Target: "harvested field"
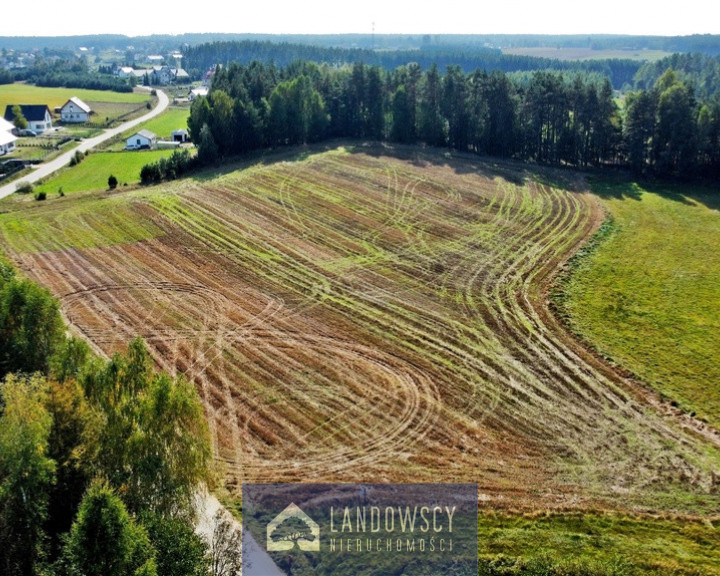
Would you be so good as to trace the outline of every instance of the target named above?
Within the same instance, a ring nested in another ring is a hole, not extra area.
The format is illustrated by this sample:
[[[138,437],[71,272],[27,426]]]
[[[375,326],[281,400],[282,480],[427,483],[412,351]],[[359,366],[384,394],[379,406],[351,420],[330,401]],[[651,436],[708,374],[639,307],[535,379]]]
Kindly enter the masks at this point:
[[[194,381],[206,405],[217,456],[230,484],[246,481],[477,481],[484,499],[506,508],[612,506],[693,511],[719,508],[720,442],[713,431],[665,406],[581,348],[548,312],[546,291],[555,271],[598,227],[604,215],[597,200],[572,173],[546,173],[412,149],[340,148],[295,158],[258,162],[239,171],[94,199],[68,198],[39,207],[17,204],[0,219],[6,249],[28,276],[53,289],[72,328],[107,355],[138,334],[146,339],[159,366]],[[93,242],[72,244],[72,238],[93,238]],[[47,231],[27,238],[26,229]],[[74,202],[84,202],[82,211],[73,211]]]

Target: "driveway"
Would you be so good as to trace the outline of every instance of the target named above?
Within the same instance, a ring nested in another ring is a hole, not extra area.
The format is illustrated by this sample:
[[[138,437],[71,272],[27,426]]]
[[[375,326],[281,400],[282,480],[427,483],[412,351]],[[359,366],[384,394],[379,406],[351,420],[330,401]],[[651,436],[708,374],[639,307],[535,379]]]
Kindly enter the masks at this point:
[[[169,103],[169,97],[162,91],[157,89],[158,104],[146,115],[124,123],[114,128],[106,130],[101,134],[92,138],[82,141],[80,145],[49,162],[41,164],[32,172],[22,177],[19,181],[33,183],[46,177],[66,166],[77,151],[83,153],[93,148],[103,142],[136,126],[162,113],[167,107]],[[0,188],[0,200],[16,191],[17,180]]]

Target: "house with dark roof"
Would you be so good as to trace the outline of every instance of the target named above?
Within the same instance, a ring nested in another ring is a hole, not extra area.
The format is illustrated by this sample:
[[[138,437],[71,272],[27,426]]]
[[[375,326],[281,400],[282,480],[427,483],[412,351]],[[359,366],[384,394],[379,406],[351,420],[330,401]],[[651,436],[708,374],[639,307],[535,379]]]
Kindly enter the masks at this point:
[[[63,122],[70,123],[83,123],[89,121],[92,110],[89,106],[77,97],[72,97],[61,107],[61,118]]]
[[[52,128],[52,116],[47,105],[20,105],[22,116],[28,121],[28,129],[37,133],[41,133]],[[13,111],[14,105],[7,105],[4,116],[6,120],[12,123],[15,118]]]

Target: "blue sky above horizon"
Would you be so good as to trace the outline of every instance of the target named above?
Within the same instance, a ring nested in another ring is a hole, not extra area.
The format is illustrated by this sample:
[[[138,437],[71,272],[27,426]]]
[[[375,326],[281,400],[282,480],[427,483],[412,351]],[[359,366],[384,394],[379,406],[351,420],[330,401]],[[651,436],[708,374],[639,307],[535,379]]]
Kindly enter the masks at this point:
[[[662,35],[720,34],[720,8],[703,0],[636,2],[616,0],[588,3],[554,0],[537,1],[521,0],[415,2],[384,0],[367,0],[349,3],[323,0],[227,3],[216,0],[158,2],[135,0],[114,3],[80,0],[67,4],[46,0],[37,0],[33,4],[34,17],[25,17],[19,9],[16,16],[0,20],[0,36],[54,36],[114,33],[133,36],[154,34],[209,33],[299,33],[303,34],[354,33],[370,33],[374,29],[376,33],[439,34],[598,34]]]

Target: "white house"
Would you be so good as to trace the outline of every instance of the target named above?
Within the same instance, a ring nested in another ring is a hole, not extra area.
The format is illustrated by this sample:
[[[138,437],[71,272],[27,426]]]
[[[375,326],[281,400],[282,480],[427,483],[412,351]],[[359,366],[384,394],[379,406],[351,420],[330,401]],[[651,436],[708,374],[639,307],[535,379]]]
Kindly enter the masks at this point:
[[[28,129],[37,133],[41,133],[52,128],[52,117],[49,108],[45,105],[20,105],[22,116],[28,121]],[[14,105],[7,105],[5,112],[4,119],[12,123],[15,117],[12,110]]]
[[[203,86],[204,87],[198,87],[191,89],[188,95],[188,99],[191,101],[195,100],[198,97],[204,97],[208,96],[209,90],[208,88]]]
[[[154,148],[157,142],[157,138],[155,134],[147,130],[141,130],[127,139],[126,144],[126,150],[134,150],[150,148]]]
[[[10,122],[0,117],[0,156],[7,154],[14,151],[17,138],[13,133],[15,126]]]
[[[0,117],[0,133],[5,132],[14,132],[15,128],[14,124],[5,119]]]
[[[154,85],[167,85],[173,82],[185,82],[189,81],[189,76],[187,72],[181,68],[172,68],[168,66],[154,66],[152,71],[150,74],[150,83]]]
[[[13,152],[15,149],[15,144],[17,137],[10,131],[0,130],[0,156]]]
[[[61,118],[63,122],[72,123],[83,123],[89,121],[92,110],[88,105],[76,97],[71,97],[61,109]]]
[[[131,67],[119,67],[116,72],[117,76],[121,78],[129,78],[134,77],[137,79],[142,80],[145,74],[149,72],[149,70],[141,69],[135,69]]]

